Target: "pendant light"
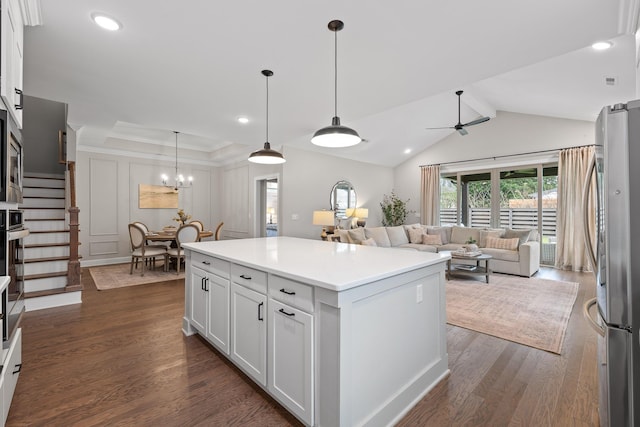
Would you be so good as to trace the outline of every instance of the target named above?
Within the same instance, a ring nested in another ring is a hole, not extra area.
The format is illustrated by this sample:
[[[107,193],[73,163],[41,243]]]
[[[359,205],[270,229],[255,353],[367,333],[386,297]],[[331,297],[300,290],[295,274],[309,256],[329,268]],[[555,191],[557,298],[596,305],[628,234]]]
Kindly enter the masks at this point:
[[[274,74],[271,70],[262,70],[262,74],[266,77],[266,140],[263,149],[258,150],[251,153],[248,159],[250,162],[262,164],[280,164],[286,161],[281,153],[272,149],[268,141],[269,137],[269,115],[268,117],[269,105],[268,78]]]
[[[178,131],[173,131],[175,135],[175,170],[174,183],[169,185],[169,176],[163,173],[161,177],[163,186],[174,188],[176,191],[180,188],[191,188],[193,181],[193,176],[188,176],[187,180],[189,184],[185,184],[185,179],[183,175],[178,173]]]
[[[362,140],[356,131],[340,124],[340,119],[337,114],[337,32],[343,29],[344,23],[339,20],[334,20],[328,23],[329,30],[334,32],[335,45],[334,60],[334,115],[331,125],[318,130],[311,139],[312,143],[319,146],[332,148],[347,147],[356,145],[362,141]]]

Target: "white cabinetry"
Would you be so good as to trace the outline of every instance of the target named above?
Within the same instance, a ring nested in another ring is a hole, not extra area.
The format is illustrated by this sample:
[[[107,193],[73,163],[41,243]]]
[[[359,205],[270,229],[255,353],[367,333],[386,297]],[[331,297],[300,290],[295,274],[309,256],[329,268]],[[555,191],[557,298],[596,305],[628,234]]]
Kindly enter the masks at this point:
[[[190,268],[191,313],[190,320],[192,327],[205,337],[222,352],[229,355],[229,303],[230,283],[228,279],[228,262],[215,259],[202,259],[195,257]],[[205,268],[211,271],[195,266],[194,263]],[[226,273],[227,277],[220,276]]]
[[[3,362],[0,378],[0,390],[2,402],[2,426],[6,422],[13,395],[15,390],[22,365],[22,329],[18,328],[15,333],[8,351]]]
[[[269,392],[302,420],[309,425],[313,424],[313,316],[295,308],[270,298],[269,303],[269,361]]]
[[[1,46],[0,61],[0,94],[8,110],[13,116],[19,128],[22,128],[22,113],[23,65],[23,42],[24,24],[20,7],[19,0],[0,0],[0,7],[1,18],[0,25],[0,42]]]
[[[266,357],[267,331],[265,323],[266,315],[266,295],[257,292],[234,282],[231,286],[231,326],[232,340],[231,358],[249,375],[262,385],[266,387]]]

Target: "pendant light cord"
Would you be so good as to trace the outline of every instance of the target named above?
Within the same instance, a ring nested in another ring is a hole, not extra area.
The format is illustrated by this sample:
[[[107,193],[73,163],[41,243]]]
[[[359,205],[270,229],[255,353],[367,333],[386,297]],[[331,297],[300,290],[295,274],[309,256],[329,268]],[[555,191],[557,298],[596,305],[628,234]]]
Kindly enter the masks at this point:
[[[265,143],[269,141],[269,93],[268,76],[266,76],[266,139]]]
[[[178,171],[178,132],[174,130],[176,143],[175,152],[176,153],[175,156],[176,160],[175,161],[175,178],[177,183]]]
[[[338,84],[337,79],[338,74],[337,55],[337,31],[334,31],[334,117],[337,117],[337,86]]]

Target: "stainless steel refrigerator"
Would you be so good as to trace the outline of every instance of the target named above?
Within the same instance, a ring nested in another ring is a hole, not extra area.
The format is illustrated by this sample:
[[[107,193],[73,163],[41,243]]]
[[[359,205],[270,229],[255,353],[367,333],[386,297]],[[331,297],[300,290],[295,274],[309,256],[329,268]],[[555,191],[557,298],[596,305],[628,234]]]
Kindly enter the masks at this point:
[[[596,186],[584,185],[584,212],[588,212],[588,196],[595,186],[596,240],[595,246],[587,239],[587,251],[592,258],[596,280],[596,298],[585,304],[584,311],[591,325],[600,334],[598,338],[599,410],[601,427],[640,426],[640,420],[640,100],[603,108],[596,123],[596,146],[590,174],[595,175]],[[590,315],[589,307],[597,304],[598,317],[595,321]]]

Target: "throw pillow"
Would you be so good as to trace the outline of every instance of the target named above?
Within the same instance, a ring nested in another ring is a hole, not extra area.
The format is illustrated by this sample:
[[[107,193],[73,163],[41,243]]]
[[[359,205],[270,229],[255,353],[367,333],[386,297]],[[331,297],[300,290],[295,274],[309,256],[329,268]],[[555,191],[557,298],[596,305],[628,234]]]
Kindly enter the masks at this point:
[[[478,246],[481,247],[486,247],[486,241],[487,237],[490,237],[497,238],[501,237],[504,230],[481,230],[479,233]]]
[[[529,229],[518,230],[506,229],[502,237],[505,238],[518,238],[519,240],[519,245],[526,243],[529,239],[530,233],[531,235],[531,230]]]
[[[387,227],[386,230],[392,247],[393,246],[398,246],[404,244],[408,244],[409,240],[403,226],[398,226],[394,227]]]
[[[427,230],[427,234],[430,235],[439,235],[441,240],[441,244],[448,244],[449,242],[446,228],[438,227],[436,228],[428,228]]]
[[[369,238],[364,240],[361,243],[361,245],[366,246],[378,246],[373,238]]]
[[[519,238],[504,238],[486,237],[486,247],[488,248],[501,249],[512,250],[514,251],[518,249]]]
[[[365,228],[365,234],[366,238],[373,238],[376,242],[377,246],[384,247],[390,247],[391,245],[387,232],[385,227],[375,227],[371,228]]]
[[[363,228],[356,228],[358,229],[348,230],[349,237],[352,243],[357,244],[361,244],[362,241],[366,239],[365,233]]]
[[[422,236],[424,232],[422,228],[411,228],[408,230],[409,234],[409,239],[410,243],[415,244],[421,244],[422,242]]]
[[[479,234],[480,230],[476,228],[468,227],[457,226],[453,226],[452,230],[450,243],[463,244],[467,243],[470,238],[474,239],[477,243],[479,240]]]
[[[442,245],[442,242],[440,234],[430,235],[432,234],[423,234],[422,237],[422,244],[429,245]]]

